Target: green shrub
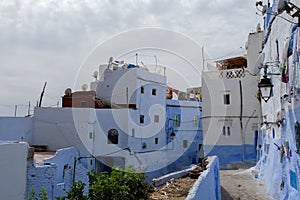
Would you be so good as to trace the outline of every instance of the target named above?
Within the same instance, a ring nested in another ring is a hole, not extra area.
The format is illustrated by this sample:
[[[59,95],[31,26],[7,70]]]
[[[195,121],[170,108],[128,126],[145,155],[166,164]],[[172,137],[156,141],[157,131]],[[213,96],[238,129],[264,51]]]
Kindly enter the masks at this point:
[[[84,191],[85,184],[83,182],[79,181],[80,182],[75,182],[72,187],[70,191],[67,194],[67,199],[72,200],[86,200],[88,199],[87,196],[85,196],[83,195]]]
[[[150,188],[146,182],[146,174],[140,171],[136,171],[132,165],[130,165],[124,170],[115,166],[109,176],[107,172],[102,172],[98,174],[93,172],[91,172],[88,174],[90,182],[89,193],[88,191],[88,196],[90,200],[102,199],[113,200],[118,200],[147,199]]]
[[[83,195],[84,188],[84,184],[81,182],[76,182],[68,193],[67,198],[71,200],[97,200],[101,199],[110,200],[134,200],[132,199],[142,200],[147,199],[148,195],[152,188],[146,183],[147,176],[143,172],[135,170],[133,166],[129,165],[124,171],[120,168],[116,167],[112,168],[112,172],[109,174],[106,172],[95,173],[94,170],[88,173],[89,180],[89,184],[88,195],[86,196]],[[60,200],[64,200],[61,197]]]
[[[28,200],[48,200],[48,196],[46,191],[44,187],[42,187],[38,195],[36,195],[35,191],[33,186],[32,185],[31,190],[27,199]]]

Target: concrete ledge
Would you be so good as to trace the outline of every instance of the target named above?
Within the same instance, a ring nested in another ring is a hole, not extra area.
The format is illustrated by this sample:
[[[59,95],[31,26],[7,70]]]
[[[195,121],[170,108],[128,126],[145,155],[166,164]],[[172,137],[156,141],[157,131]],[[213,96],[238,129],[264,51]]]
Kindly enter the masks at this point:
[[[192,200],[205,199],[210,200],[208,199],[215,200],[220,200],[221,198],[220,180],[219,165],[218,157],[214,156],[210,156],[212,157],[208,157],[209,164],[207,166],[205,171],[203,171],[194,185],[191,189],[186,199],[187,200]]]
[[[164,184],[168,181],[172,179],[175,179],[183,177],[188,175],[191,170],[196,166],[194,165],[192,165],[192,166],[184,170],[179,171],[168,174],[158,178],[154,178],[152,182],[153,182],[154,186],[156,186],[156,187]]]

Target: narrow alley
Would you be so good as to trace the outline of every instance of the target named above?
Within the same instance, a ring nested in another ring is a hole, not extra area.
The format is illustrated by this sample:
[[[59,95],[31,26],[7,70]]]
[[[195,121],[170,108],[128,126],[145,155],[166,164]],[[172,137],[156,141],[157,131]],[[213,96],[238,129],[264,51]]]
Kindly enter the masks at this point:
[[[253,173],[254,172],[249,169],[241,169],[237,170],[222,170],[220,171],[221,189],[222,200],[271,200],[272,198],[266,193],[265,186],[262,180],[255,180],[253,177]]]

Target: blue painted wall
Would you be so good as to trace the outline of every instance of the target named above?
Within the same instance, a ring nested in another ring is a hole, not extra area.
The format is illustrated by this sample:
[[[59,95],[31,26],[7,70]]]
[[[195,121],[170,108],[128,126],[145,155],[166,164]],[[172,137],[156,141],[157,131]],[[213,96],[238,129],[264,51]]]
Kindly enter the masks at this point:
[[[256,147],[253,145],[247,144],[243,146],[241,145],[205,145],[204,149],[205,148],[210,149],[210,150],[207,156],[209,156],[218,155],[220,167],[222,168],[226,168],[228,164],[236,162],[246,161],[250,161],[256,160]],[[244,161],[242,153],[244,150]]]
[[[28,196],[32,187],[37,195],[41,190],[43,186],[48,194],[49,199],[54,199],[59,196],[66,196],[66,192],[70,190],[72,186],[73,182],[74,164],[74,159],[79,157],[79,153],[74,147],[59,150],[54,157],[44,160],[44,163],[40,164],[35,164],[34,160],[29,160],[27,167],[27,175],[26,196]],[[87,174],[91,169],[87,168],[82,164],[81,160],[78,160],[76,164],[75,177],[75,181],[81,181],[88,185],[88,179]],[[87,185],[85,190],[87,193]]]
[[[221,198],[220,176],[219,172],[219,168],[218,157],[214,156],[210,157],[209,158],[210,162],[209,163],[206,170],[202,172],[200,176],[190,191],[188,196],[187,196],[186,200],[197,200],[201,199],[206,200],[220,200]]]
[[[0,140],[13,141],[21,141],[28,142],[30,145],[32,141],[32,134],[33,118],[31,117],[0,117]]]
[[[266,185],[267,191],[273,198],[278,199],[286,200],[287,199],[300,199],[300,190],[299,186],[300,182],[300,155],[296,153],[295,128],[295,122],[300,120],[300,108],[295,108],[297,109],[292,109],[287,112],[285,121],[282,125],[281,130],[281,136],[273,139],[273,134],[269,135],[264,132],[262,137],[263,143],[262,150],[262,155],[257,165],[259,167],[260,171],[259,177],[264,180]],[[289,150],[286,148],[284,148],[285,154],[284,152],[281,163],[280,159],[280,151],[274,143],[280,146],[284,145],[285,141],[289,143]]]

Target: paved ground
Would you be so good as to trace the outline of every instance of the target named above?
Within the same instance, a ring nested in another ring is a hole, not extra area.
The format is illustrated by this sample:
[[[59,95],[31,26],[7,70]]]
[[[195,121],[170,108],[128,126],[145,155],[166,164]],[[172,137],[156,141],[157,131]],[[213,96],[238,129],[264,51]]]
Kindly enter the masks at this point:
[[[250,170],[241,169],[239,170],[221,170],[220,172],[222,200],[272,200],[272,198],[266,194],[264,183],[260,180],[255,180],[252,175]]]

